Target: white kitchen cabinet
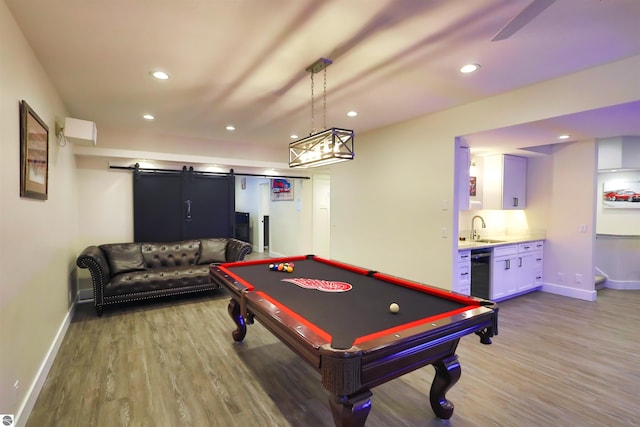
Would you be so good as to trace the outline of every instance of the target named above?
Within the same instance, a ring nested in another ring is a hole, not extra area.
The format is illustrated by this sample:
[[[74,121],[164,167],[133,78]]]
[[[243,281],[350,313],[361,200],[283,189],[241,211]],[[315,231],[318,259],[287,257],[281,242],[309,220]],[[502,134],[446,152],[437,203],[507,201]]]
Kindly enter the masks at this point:
[[[543,255],[543,241],[520,243],[518,252],[520,269],[518,285],[518,294],[542,285]]]
[[[518,245],[512,245],[498,246],[493,249],[493,254],[491,272],[491,286],[490,299],[493,300],[505,298],[517,292],[518,284]]]
[[[543,251],[543,241],[534,241],[517,244],[494,247],[493,253],[492,268],[491,274],[492,278],[491,283],[491,300],[507,298],[514,295],[523,293],[542,285]]]
[[[490,209],[513,210],[526,208],[526,186],[527,158],[509,155],[492,155],[484,157],[483,209]]]
[[[457,189],[458,207],[459,210],[468,210],[470,206],[469,186],[470,176],[469,170],[470,166],[470,151],[469,147],[457,145],[456,148],[456,174],[458,181]]]
[[[456,270],[456,274],[455,276],[452,291],[465,295],[470,295],[471,289],[471,250],[460,250],[458,253],[458,261],[455,266]]]

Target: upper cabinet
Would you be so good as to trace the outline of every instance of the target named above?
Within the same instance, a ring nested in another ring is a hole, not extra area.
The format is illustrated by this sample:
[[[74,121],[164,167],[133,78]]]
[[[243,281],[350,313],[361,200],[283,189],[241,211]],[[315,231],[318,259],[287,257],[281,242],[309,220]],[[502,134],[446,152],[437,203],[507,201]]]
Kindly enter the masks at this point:
[[[492,209],[515,210],[526,208],[526,190],[527,158],[510,155],[493,155],[484,157],[484,184],[483,209]]]
[[[469,172],[470,162],[470,151],[469,147],[457,145],[455,154],[456,160],[456,176],[458,180],[457,185],[458,210],[468,210],[470,206],[469,193],[469,182],[470,176]]]

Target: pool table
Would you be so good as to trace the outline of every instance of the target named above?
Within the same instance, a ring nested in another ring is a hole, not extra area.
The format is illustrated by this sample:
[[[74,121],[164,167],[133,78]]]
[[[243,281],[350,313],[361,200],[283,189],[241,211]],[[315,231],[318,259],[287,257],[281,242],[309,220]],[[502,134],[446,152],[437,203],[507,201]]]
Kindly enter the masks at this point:
[[[492,336],[497,335],[498,306],[490,301],[469,297],[371,270],[310,255],[210,265],[211,280],[227,289],[232,297],[227,309],[237,328],[232,332],[233,340],[241,341],[246,337],[247,327],[256,318],[272,333],[320,373],[322,386],[330,392],[329,403],[336,426],[364,426],[371,406],[371,388],[429,364],[435,367],[435,375],[430,392],[430,404],[438,418],[447,419],[453,415],[453,405],[444,395],[459,380],[461,369],[455,353],[460,337],[475,333],[483,344],[490,344]],[[293,272],[270,270],[270,264],[293,264]],[[389,309],[393,302],[400,307],[395,314]]]

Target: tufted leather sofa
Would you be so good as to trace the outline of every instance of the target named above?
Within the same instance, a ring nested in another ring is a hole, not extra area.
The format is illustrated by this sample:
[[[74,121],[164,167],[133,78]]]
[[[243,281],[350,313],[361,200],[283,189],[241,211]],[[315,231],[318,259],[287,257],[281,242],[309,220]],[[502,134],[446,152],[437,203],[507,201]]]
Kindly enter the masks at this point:
[[[217,263],[243,260],[245,256],[251,252],[251,244],[232,238],[206,238],[164,243],[118,243],[87,247],[78,257],[76,262],[79,267],[89,269],[93,283],[94,303],[98,316],[102,315],[104,305],[114,304],[160,297],[213,290],[220,286],[210,281],[208,266],[212,263]]]

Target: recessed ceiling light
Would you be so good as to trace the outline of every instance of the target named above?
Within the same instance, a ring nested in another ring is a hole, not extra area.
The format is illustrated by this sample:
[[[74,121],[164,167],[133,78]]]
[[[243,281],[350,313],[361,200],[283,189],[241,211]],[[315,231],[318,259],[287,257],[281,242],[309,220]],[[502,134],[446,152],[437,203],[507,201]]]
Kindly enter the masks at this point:
[[[150,121],[155,119],[155,117],[153,115],[149,114],[144,114],[143,117],[145,120],[149,120]]]
[[[290,135],[290,138],[293,139],[297,139],[298,137],[298,135],[294,134]]]
[[[352,110],[347,113],[347,116],[351,117],[355,117],[359,114],[357,112]]]
[[[460,72],[465,74],[470,73],[472,73],[476,71],[480,68],[480,65],[476,64],[466,64],[460,68]]]
[[[167,80],[171,77],[168,74],[162,71],[155,71],[150,73],[154,78],[161,80]]]
[[[562,134],[564,135],[559,135],[558,138],[560,140],[565,140],[570,138],[570,135],[566,134]]]
[[[227,125],[226,128],[226,130],[230,131],[234,131],[236,128],[232,125]]]

